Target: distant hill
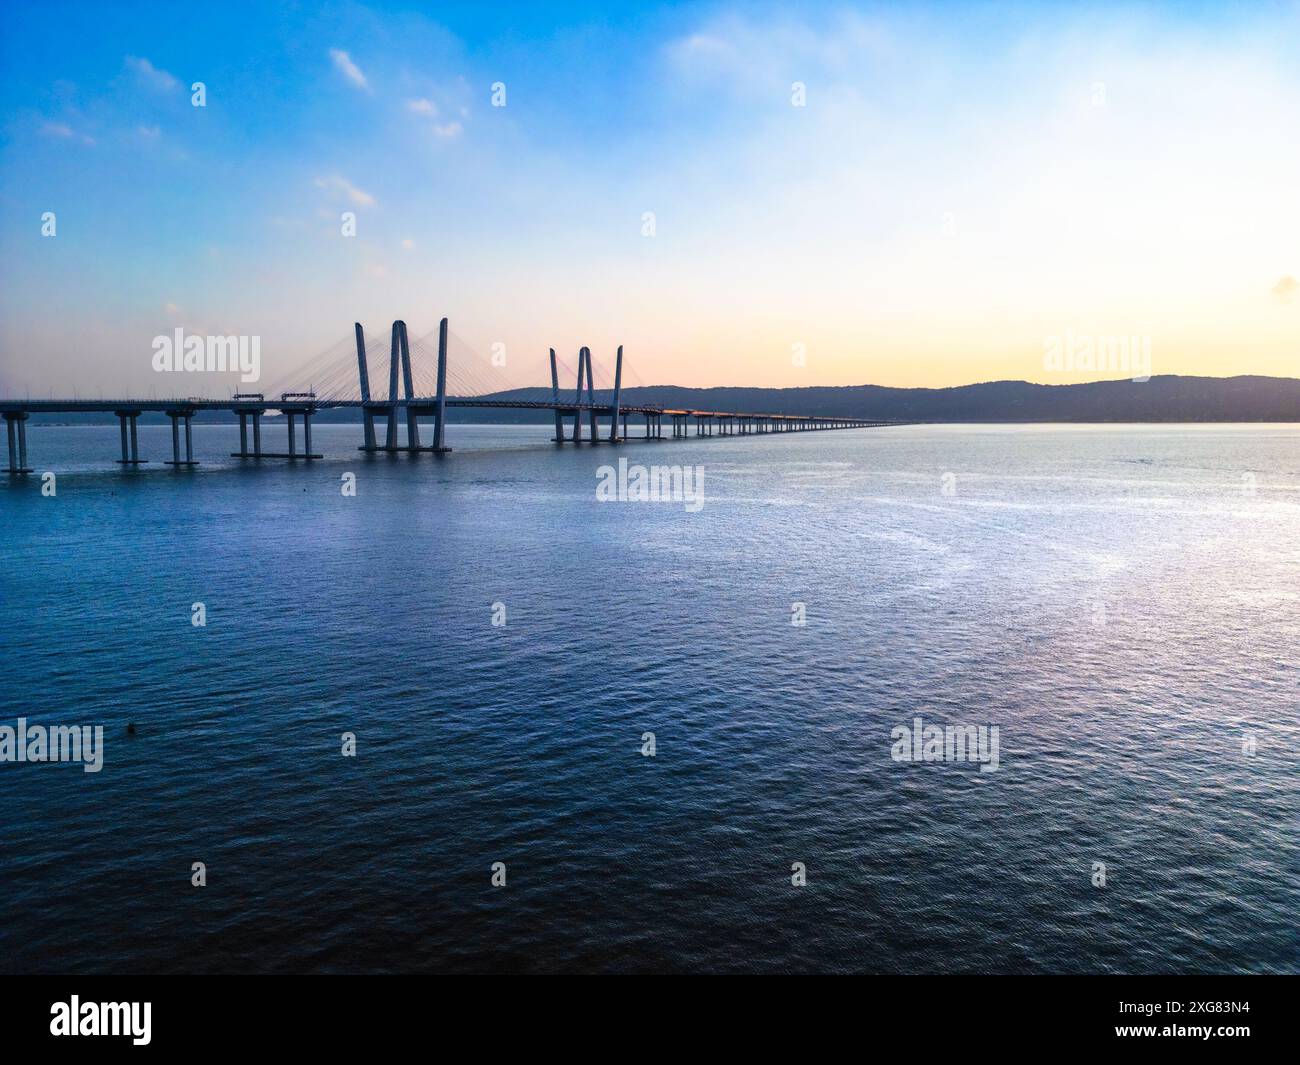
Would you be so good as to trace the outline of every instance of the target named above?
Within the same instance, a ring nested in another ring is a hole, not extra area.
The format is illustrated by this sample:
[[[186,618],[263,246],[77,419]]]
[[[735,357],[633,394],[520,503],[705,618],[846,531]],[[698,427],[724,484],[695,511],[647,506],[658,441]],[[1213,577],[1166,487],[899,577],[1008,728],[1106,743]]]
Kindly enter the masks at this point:
[[[624,403],[695,409],[848,416],[877,420],[949,423],[1018,422],[1300,422],[1300,379],[1253,376],[1224,378],[1160,375],[1141,383],[1128,380],[1043,386],[1021,381],[1000,381],[944,388],[894,388],[874,385],[771,388],[652,386],[624,389]],[[500,409],[450,410],[448,422],[550,422],[552,413]],[[113,422],[112,416],[36,415],[43,422]],[[318,417],[321,422],[360,421],[356,410],[322,412]],[[504,392],[489,398],[537,398],[536,390]],[[612,393],[598,389],[597,399],[608,403]],[[204,419],[218,420],[216,413],[203,415]],[[573,396],[571,387],[561,395]]]
[[[895,388],[872,385],[772,389],[764,388],[654,386],[625,389],[623,401],[681,408],[850,416],[870,419],[927,422],[1300,422],[1300,379],[1251,376],[1220,378],[1162,375],[1141,383],[1128,380],[1043,386],[1020,381],[1000,381],[945,388]],[[496,411],[456,412],[481,421]],[[597,397],[605,401],[611,393],[598,390]]]

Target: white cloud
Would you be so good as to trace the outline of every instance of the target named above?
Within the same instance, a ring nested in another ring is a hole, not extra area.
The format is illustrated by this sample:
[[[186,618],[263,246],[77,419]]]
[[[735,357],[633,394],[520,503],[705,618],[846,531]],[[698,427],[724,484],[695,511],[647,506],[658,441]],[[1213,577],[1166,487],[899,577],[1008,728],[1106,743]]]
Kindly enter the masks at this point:
[[[141,81],[154,90],[162,92],[172,91],[179,87],[179,81],[170,73],[154,66],[147,58],[128,56],[124,59],[126,66],[135,72]]]
[[[341,49],[331,48],[329,54],[337,70],[355,87],[368,91],[370,88],[366,77],[347,52]]]
[[[79,134],[71,127],[64,122],[52,121],[46,121],[40,128],[40,133],[44,136],[62,140],[69,140],[76,139],[87,145],[95,145],[94,137],[84,134]]]
[[[453,138],[459,135],[462,131],[462,127],[460,122],[453,121],[452,123],[433,125],[433,131],[435,135],[441,138]]]
[[[353,205],[367,207],[374,206],[377,202],[374,196],[357,187],[344,178],[338,175],[334,175],[326,178],[318,178],[314,181],[317,187],[331,192],[343,194]]]
[[[137,132],[140,137],[145,140],[158,140],[162,134],[159,126],[155,124],[151,126],[142,125],[137,128]]]
[[[409,110],[415,113],[433,116],[437,115],[438,111],[437,106],[427,99],[422,98],[409,100],[407,105]]]

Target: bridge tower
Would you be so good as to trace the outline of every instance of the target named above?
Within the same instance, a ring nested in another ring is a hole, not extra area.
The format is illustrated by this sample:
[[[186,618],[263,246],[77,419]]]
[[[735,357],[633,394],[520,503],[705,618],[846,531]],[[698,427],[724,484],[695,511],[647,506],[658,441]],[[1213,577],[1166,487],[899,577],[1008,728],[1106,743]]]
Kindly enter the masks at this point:
[[[452,450],[445,446],[445,432],[448,320],[444,318],[440,321],[436,395],[431,401],[428,396],[421,401],[415,394],[408,330],[405,321],[393,321],[390,345],[388,400],[375,401],[371,395],[363,329],[360,323],[355,323],[358,369],[363,414],[364,440],[361,450],[371,452],[425,452],[444,453]],[[433,444],[427,447],[420,443],[419,416],[431,416],[435,419]],[[383,411],[387,418],[385,444],[381,446],[376,443],[374,420],[377,411]],[[399,412],[404,412],[407,430],[405,447],[399,441]]]
[[[435,422],[433,452],[438,453],[450,452],[450,448],[445,446],[444,435],[446,404],[446,389],[448,346],[448,319],[444,317],[440,319],[438,359],[436,375]]]
[[[580,443],[582,438],[582,413],[581,408],[584,377],[586,367],[585,348],[580,348],[578,363],[577,385],[575,395],[574,424],[574,433],[573,438],[575,443]]]
[[[407,402],[406,412],[407,430],[407,451],[420,451],[418,415],[414,407],[410,405],[414,397],[414,390],[407,330],[405,321],[398,321],[393,324],[398,331],[400,345],[404,394]]]
[[[554,441],[559,444],[565,441],[563,422],[560,409],[559,380],[556,354],[554,348],[550,348],[549,352],[552,387],[552,396],[554,409],[555,431]]]
[[[611,429],[609,438],[611,443],[618,443],[621,439],[618,429],[620,410],[621,382],[623,358],[623,346],[619,345],[617,350],[615,378],[613,398]]]
[[[376,446],[373,411],[368,406],[371,401],[371,395],[363,328],[360,323],[354,323],[361,397],[362,404],[364,440],[363,450],[374,451]]]
[[[597,414],[595,408],[594,383],[594,369],[590,347],[583,347],[582,351],[585,355],[587,368],[587,399],[589,407],[589,417],[591,441],[594,445],[600,442]]]

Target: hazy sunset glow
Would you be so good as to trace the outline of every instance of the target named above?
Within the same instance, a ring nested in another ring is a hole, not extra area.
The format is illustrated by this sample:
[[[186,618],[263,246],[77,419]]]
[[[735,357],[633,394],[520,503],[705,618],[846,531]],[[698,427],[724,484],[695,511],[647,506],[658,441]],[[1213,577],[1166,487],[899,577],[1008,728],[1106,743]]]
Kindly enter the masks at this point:
[[[380,329],[399,316],[423,334],[443,315],[481,351],[498,341],[521,362],[586,343],[601,354],[622,343],[645,383],[949,385],[1003,378],[1065,383],[1127,375],[1111,371],[1054,373],[1043,362],[1053,336],[1144,337],[1155,374],[1300,374],[1300,137],[1293,136],[1300,89],[1300,16],[1294,6],[1189,15],[1182,6],[949,9],[914,15],[870,8],[694,5],[555,14],[524,7],[502,31],[488,6],[450,5],[427,17],[384,5],[337,5],[321,15],[109,9],[61,24],[57,4],[10,10],[3,40],[0,392],[97,387],[109,394],[153,388],[150,339],[174,329],[259,335],[269,377],[344,338],[357,318]],[[356,236],[340,235],[341,213],[356,214]],[[56,213],[57,236],[42,236],[43,213]],[[191,106],[192,83],[202,81],[207,106]],[[505,107],[492,106],[493,83],[505,85]]]

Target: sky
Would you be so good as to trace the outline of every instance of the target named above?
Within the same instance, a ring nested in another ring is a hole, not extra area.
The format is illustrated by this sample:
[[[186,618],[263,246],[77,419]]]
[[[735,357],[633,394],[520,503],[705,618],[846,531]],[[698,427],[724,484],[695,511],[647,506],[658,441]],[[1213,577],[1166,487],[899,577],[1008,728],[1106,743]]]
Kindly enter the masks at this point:
[[[548,346],[570,356],[585,343],[606,363],[619,343],[644,384],[946,386],[1009,378],[1061,384],[1139,375],[1050,356],[1097,338],[1125,338],[1155,373],[1300,375],[1300,5],[802,4],[8,4],[0,44],[0,395],[178,395],[153,369],[154,337],[174,333],[260,336],[264,378],[277,378],[348,337],[355,320],[381,336],[396,317],[422,336],[443,316],[475,351],[505,353],[509,381],[539,385]],[[180,391],[224,397],[235,379],[203,374]]]

